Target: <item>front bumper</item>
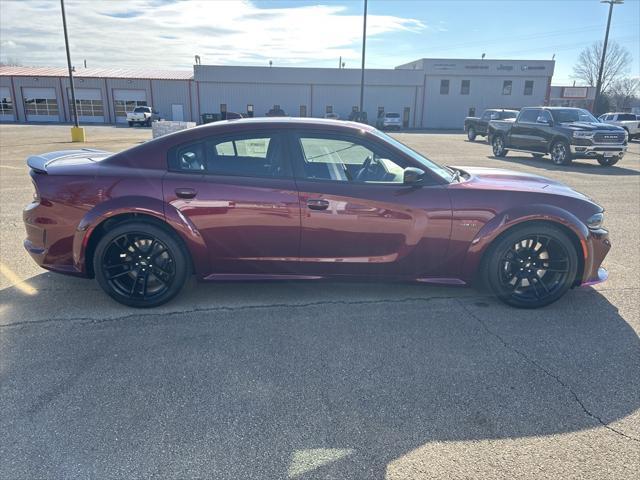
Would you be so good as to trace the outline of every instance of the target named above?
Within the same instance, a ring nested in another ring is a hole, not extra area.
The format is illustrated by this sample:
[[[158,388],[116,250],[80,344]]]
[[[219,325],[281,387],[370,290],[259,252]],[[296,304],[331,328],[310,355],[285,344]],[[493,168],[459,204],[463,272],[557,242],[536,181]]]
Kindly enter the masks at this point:
[[[585,256],[584,269],[581,281],[579,282],[581,286],[586,286],[601,283],[607,280],[608,276],[607,270],[602,267],[602,263],[611,248],[608,232],[606,229],[601,228],[597,230],[590,230],[589,235],[583,245]]]
[[[629,146],[625,145],[597,144],[591,145],[575,145],[571,144],[570,148],[572,155],[577,158],[595,158],[603,156],[617,156],[621,158],[626,152]]]

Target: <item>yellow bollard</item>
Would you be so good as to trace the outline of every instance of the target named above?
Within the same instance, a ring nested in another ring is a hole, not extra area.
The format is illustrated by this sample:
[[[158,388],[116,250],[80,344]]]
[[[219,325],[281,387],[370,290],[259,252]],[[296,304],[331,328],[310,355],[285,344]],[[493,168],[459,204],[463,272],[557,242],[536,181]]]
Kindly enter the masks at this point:
[[[71,138],[72,142],[84,142],[86,141],[85,130],[83,127],[71,127]]]

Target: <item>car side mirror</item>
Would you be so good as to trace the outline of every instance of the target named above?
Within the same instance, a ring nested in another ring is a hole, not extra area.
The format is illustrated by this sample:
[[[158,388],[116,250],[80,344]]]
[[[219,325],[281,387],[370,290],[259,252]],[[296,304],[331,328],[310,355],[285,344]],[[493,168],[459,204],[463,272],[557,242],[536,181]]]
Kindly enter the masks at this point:
[[[418,168],[410,167],[404,168],[403,183],[406,185],[413,185],[421,183],[424,179],[425,171]]]

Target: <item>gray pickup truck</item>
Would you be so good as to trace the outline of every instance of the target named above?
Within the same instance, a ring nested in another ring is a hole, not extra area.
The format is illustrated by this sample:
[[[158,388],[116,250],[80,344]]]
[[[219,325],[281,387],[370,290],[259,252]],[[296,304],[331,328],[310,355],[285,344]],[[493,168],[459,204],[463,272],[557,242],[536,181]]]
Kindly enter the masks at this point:
[[[515,119],[518,114],[518,110],[496,109],[486,109],[480,117],[466,117],[464,121],[464,129],[467,135],[469,141],[475,141],[477,136],[486,136],[488,133],[488,125],[491,120],[502,120]]]
[[[515,121],[490,121],[489,126],[489,141],[496,157],[504,157],[509,150],[531,153],[536,159],[548,154],[556,165],[569,165],[574,158],[596,159],[602,166],[612,166],[619,161],[627,150],[628,134],[623,128],[598,121],[589,111],[579,108],[557,107],[528,107],[522,109]]]

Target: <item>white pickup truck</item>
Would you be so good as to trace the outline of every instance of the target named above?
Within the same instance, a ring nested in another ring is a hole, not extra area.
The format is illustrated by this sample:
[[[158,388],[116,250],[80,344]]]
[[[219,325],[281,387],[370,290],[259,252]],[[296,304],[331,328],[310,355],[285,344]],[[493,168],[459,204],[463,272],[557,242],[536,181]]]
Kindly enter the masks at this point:
[[[606,113],[597,118],[601,121],[601,122],[618,126],[624,128],[627,132],[629,140],[636,138],[640,138],[640,123],[635,114],[629,113]]]
[[[136,124],[150,126],[153,120],[154,112],[151,107],[147,106],[138,106],[134,108],[133,112],[127,112],[127,122],[130,127]]]

